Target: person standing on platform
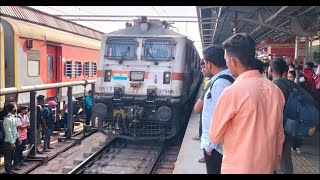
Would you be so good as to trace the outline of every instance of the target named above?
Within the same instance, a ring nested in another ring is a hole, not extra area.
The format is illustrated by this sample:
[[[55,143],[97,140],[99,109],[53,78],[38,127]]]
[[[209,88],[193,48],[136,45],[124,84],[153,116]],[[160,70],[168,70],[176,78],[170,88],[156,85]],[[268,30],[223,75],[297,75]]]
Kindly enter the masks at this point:
[[[208,132],[212,121],[216,121],[212,117],[216,104],[220,96],[224,89],[232,84],[234,80],[226,66],[226,62],[224,58],[224,51],[221,46],[212,45],[207,47],[203,50],[203,54],[205,62],[205,72],[210,79],[210,85],[207,91],[205,92],[202,115],[202,128],[201,145],[203,148],[207,171],[208,174],[221,174],[221,164],[223,156],[223,142],[216,144],[212,143],[209,137]]]
[[[223,142],[223,157],[221,169],[221,174],[272,174],[277,168],[280,162],[284,138],[283,119],[283,112],[285,100],[281,91],[276,85],[266,78],[263,77],[259,71],[254,69],[255,51],[255,41],[249,35],[242,33],[237,33],[232,36],[223,42],[222,46],[225,50],[225,54],[226,64],[232,75],[237,78],[231,86],[225,88],[220,97],[215,107],[211,125],[209,131],[209,136],[214,145]]]

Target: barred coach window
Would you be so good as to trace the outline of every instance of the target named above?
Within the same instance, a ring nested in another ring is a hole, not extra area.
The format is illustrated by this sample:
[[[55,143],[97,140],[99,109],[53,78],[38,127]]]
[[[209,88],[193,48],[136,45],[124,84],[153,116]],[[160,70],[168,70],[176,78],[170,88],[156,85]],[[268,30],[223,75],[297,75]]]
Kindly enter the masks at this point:
[[[96,75],[97,71],[97,66],[95,62],[85,62],[84,65],[84,72],[83,70],[84,77],[92,77]]]
[[[72,76],[72,61],[66,61],[65,64],[65,77],[67,78],[71,78]]]

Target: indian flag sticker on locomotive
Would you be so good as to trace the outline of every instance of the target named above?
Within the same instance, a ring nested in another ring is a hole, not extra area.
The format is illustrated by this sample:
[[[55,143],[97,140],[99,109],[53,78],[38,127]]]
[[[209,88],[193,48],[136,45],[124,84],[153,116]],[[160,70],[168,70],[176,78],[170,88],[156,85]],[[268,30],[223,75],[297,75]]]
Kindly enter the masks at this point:
[[[128,75],[126,74],[114,74],[113,79],[114,80],[127,80],[128,79]]]

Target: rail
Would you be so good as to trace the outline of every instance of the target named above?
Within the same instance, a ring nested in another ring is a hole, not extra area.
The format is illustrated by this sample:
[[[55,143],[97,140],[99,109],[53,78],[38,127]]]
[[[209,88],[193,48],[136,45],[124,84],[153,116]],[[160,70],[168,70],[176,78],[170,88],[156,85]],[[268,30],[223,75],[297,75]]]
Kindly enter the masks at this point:
[[[36,125],[37,127],[36,105],[36,91],[49,89],[56,88],[68,87],[68,107],[69,111],[67,115],[68,122],[67,123],[67,128],[69,133],[67,135],[67,139],[71,139],[72,132],[73,130],[72,125],[73,127],[73,115],[72,90],[72,86],[76,86],[83,85],[85,89],[88,84],[91,84],[92,98],[94,101],[95,88],[94,88],[96,80],[81,80],[83,81],[66,82],[56,83],[44,84],[27,86],[17,87],[13,87],[0,89],[0,96],[12,94],[26,93],[29,92],[30,94],[30,109],[29,107],[30,113],[30,144],[37,144],[38,140],[37,130]],[[30,155],[35,156],[36,154],[37,148],[33,148]],[[93,118],[91,120],[91,127],[95,126],[95,122]]]
[[[77,166],[73,169],[66,174],[74,174],[81,173],[80,171],[90,162],[102,152],[112,144],[112,142],[114,142],[116,138],[113,139],[108,143],[88,157],[87,159],[83,161]]]

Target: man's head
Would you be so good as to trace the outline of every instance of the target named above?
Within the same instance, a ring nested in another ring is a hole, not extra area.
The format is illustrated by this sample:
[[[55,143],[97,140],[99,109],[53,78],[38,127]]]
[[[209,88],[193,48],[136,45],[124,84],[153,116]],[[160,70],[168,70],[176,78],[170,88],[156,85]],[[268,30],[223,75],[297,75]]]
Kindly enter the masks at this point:
[[[88,94],[91,95],[92,93],[91,89],[90,91],[89,89]]]
[[[306,62],[304,66],[304,69],[311,69],[311,71],[314,67],[314,63],[310,62]]]
[[[20,105],[19,108],[19,112],[18,110],[19,113],[24,115],[27,114],[29,109],[28,106],[24,105]]]
[[[15,103],[11,102],[12,103],[7,104],[6,108],[8,112],[10,112],[12,114],[16,114],[17,110],[17,107]]]
[[[45,96],[41,95],[40,95],[38,96],[37,97],[37,102],[39,105],[43,105],[44,104],[44,100]]]
[[[215,75],[216,73],[220,71],[220,69],[225,68],[226,66],[226,62],[224,58],[224,51],[222,47],[217,45],[212,45],[207,47],[203,50],[203,54],[205,65],[205,69],[204,73],[205,73],[207,77],[211,77]]]
[[[255,58],[255,42],[253,38],[248,35],[244,33],[237,33],[232,36],[224,41],[221,46],[225,49],[225,55],[226,63],[232,75],[237,77],[241,74],[244,69],[248,69],[253,68],[253,62]]]
[[[268,78],[271,80],[273,80],[277,78],[281,78],[285,72],[287,72],[288,69],[287,66],[286,62],[282,59],[275,59],[270,62],[270,65],[268,69]]]
[[[287,75],[288,80],[293,81],[294,82],[296,78],[296,72],[294,71],[289,71]]]

